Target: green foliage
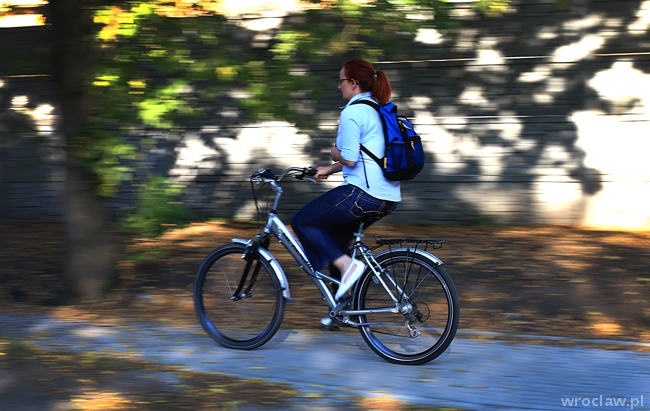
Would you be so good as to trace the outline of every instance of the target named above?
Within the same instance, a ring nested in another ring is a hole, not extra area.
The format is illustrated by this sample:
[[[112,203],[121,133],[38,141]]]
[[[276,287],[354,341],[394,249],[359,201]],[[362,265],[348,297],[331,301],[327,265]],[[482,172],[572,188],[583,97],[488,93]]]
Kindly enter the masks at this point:
[[[188,86],[187,82],[180,80],[175,80],[170,85],[154,91],[153,95],[133,104],[139,109],[139,116],[143,123],[149,125],[162,129],[171,128],[173,123],[169,118],[170,113],[174,112],[186,114],[193,112],[187,106],[182,98],[183,90]]]
[[[500,15],[505,12],[509,10],[509,6],[510,0],[479,0],[476,4],[476,8],[481,11],[487,14],[494,15]]]
[[[183,194],[183,189],[169,180],[159,176],[152,176],[150,180],[139,187],[137,195],[137,209],[125,219],[124,226],[135,235],[145,237],[155,237],[172,228],[182,227],[189,221],[190,215],[189,208],[177,200]]]
[[[88,121],[84,130],[81,134],[69,138],[68,144],[69,150],[73,150],[73,154],[76,162],[92,172],[96,179],[97,193],[105,198],[115,195],[120,184],[131,179],[133,169],[125,164],[125,161],[137,159],[137,148],[125,142],[120,134],[110,130],[108,126],[102,122],[102,118],[92,117]]]
[[[439,0],[413,3],[402,1],[379,0],[367,3],[353,2],[349,0],[338,0],[335,8],[307,11],[302,24],[294,24],[279,31],[275,38],[277,42],[271,50],[275,61],[282,60],[287,61],[293,58],[301,58],[320,61],[339,55],[343,60],[353,55],[375,61],[384,56],[386,52],[398,53],[400,40],[410,40],[414,38],[418,28],[430,23],[441,26],[446,25],[448,18],[441,5],[446,3]]]
[[[354,56],[376,61],[388,54],[397,59],[403,52],[403,42],[412,40],[420,27],[436,27],[446,33],[453,27],[449,14],[452,7],[446,0],[411,1],[407,0],[379,0],[367,3],[345,0],[332,3],[336,7],[313,8],[301,14],[299,19],[289,19],[278,29],[270,48],[261,52],[233,42],[232,31],[242,29],[220,16],[207,13],[192,18],[170,18],[161,13],[164,3],[154,0],[135,3],[123,3],[121,7],[106,6],[95,11],[94,22],[100,29],[95,36],[102,49],[99,74],[92,85],[105,110],[98,114],[122,125],[139,123],[161,129],[170,128],[205,115],[205,110],[198,108],[198,102],[220,98],[230,90],[241,90],[243,97],[233,100],[248,121],[284,119],[306,130],[316,127],[314,116],[299,109],[302,105],[296,102],[296,95],[305,100],[317,100],[326,79],[317,75],[296,75],[301,62],[331,61],[332,56],[340,56],[341,61]],[[209,5],[197,3],[192,10],[199,10]]]
[[[574,5],[574,4],[573,0],[556,0],[556,3],[558,7],[562,10],[569,10],[573,9]]]
[[[302,63],[341,61],[358,56],[375,62],[384,58],[398,59],[406,56],[405,44],[413,40],[421,27],[433,27],[450,36],[455,27],[451,14],[454,4],[444,0],[379,0],[368,2],[341,0],[327,3],[327,7],[312,8],[288,19],[279,27],[268,49],[253,49],[232,34],[245,30],[212,11],[213,4],[199,2],[192,6],[149,0],[135,2],[107,3],[88,0],[88,10],[92,10],[90,37],[96,51],[92,78],[88,80],[89,106],[88,119],[82,135],[74,137],[71,145],[75,158],[95,174],[99,193],[105,196],[114,195],[120,183],[130,179],[132,170],[126,165],[128,161],[137,159],[135,148],[124,143],[123,136],[143,126],[161,129],[180,129],[191,122],[215,121],[204,102],[216,101],[237,107],[248,121],[281,119],[292,123],[306,131],[316,129],[318,119],[301,103],[317,101],[325,91],[323,86],[332,84],[330,73],[301,73]],[[480,0],[475,6],[488,13],[503,10],[510,1]],[[165,11],[183,9],[194,17],[172,18]]]

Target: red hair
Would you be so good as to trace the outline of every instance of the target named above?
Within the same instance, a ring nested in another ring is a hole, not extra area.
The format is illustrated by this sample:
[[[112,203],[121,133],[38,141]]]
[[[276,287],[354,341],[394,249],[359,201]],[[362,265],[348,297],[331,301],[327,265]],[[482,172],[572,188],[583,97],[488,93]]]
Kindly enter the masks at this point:
[[[365,60],[356,58],[346,61],[343,66],[346,77],[355,80],[359,85],[362,92],[371,92],[372,97],[381,105],[387,104],[390,100],[392,92],[390,81],[385,73],[379,69],[375,69],[370,63]]]

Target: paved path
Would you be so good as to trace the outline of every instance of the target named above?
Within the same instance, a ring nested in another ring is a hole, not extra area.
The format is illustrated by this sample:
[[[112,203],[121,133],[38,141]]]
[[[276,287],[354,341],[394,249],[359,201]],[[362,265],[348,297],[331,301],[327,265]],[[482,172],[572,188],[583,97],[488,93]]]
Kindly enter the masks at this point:
[[[517,344],[457,337],[445,354],[427,365],[413,367],[394,365],[381,360],[366,345],[355,329],[338,332],[298,332],[281,329],[270,343],[255,351],[237,351],[224,349],[214,343],[199,327],[176,327],[151,323],[105,327],[82,321],[69,322],[43,317],[17,317],[0,316],[0,327],[3,333],[26,337],[43,348],[98,351],[109,355],[122,352],[136,353],[148,360],[198,371],[213,372],[285,382],[291,384],[307,397],[314,393],[331,392],[354,394],[362,396],[387,395],[414,404],[462,407],[471,410],[566,410],[572,400],[573,408],[593,410],[622,409],[650,410],[650,353],[625,350],[609,350],[579,346],[563,347],[521,343]]]

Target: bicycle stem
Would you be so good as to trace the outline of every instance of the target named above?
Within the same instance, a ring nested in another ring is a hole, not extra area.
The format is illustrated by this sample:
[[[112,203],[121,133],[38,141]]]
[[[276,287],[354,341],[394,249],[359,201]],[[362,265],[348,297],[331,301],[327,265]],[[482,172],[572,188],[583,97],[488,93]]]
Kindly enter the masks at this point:
[[[270,213],[277,213],[277,211],[280,199],[283,193],[282,187],[275,181],[270,181],[269,183],[272,187],[276,193],[272,209],[271,208]]]

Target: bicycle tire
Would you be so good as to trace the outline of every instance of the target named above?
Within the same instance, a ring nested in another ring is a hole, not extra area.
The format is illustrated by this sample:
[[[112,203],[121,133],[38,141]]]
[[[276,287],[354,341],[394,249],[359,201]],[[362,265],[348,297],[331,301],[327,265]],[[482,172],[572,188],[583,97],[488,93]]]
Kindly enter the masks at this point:
[[[460,310],[457,292],[449,275],[438,262],[422,253],[415,253],[411,250],[399,249],[377,257],[377,261],[384,270],[384,277],[390,274],[405,292],[400,296],[393,285],[389,287],[399,300],[407,298],[413,306],[415,314],[391,313],[383,313],[360,315],[359,322],[363,324],[359,328],[362,337],[374,352],[384,359],[392,363],[408,365],[419,365],[432,361],[446,350],[455,336],[458,327]],[[382,307],[394,307],[394,303],[371,271],[367,269],[356,287],[354,306],[360,310]],[[417,329],[421,333],[415,337],[411,336],[407,324]],[[414,319],[418,312],[421,319]]]
[[[286,301],[282,294],[282,286],[274,270],[269,262],[258,254],[254,256],[247,282],[251,280],[254,267],[258,267],[259,273],[248,297],[237,300],[231,298],[236,290],[247,262],[243,257],[247,247],[240,243],[230,243],[216,249],[207,256],[198,269],[194,283],[193,296],[196,312],[200,323],[211,338],[224,347],[235,349],[249,350],[257,348],[268,342],[278,330],[282,322],[286,307]]]

